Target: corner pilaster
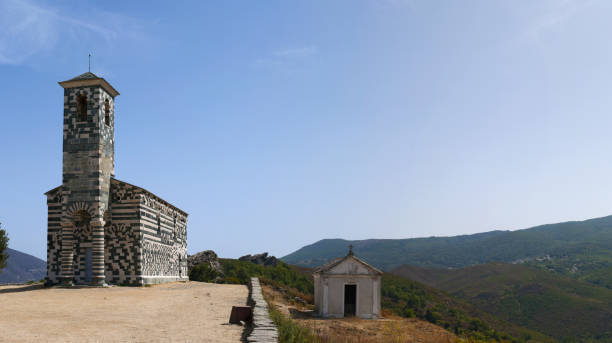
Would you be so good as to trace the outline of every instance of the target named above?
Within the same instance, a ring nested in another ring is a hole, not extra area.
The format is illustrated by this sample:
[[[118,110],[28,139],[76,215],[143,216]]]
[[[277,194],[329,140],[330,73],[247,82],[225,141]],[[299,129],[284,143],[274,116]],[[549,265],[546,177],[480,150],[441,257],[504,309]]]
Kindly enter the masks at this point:
[[[61,223],[61,251],[60,256],[61,260],[60,269],[60,281],[62,285],[67,286],[72,286],[73,282],[73,264],[74,252],[73,248],[74,240],[73,225],[69,220],[64,219]]]
[[[92,285],[101,286],[106,286],[105,279],[104,250],[104,229],[105,221],[101,218],[94,218],[90,223],[92,230]]]

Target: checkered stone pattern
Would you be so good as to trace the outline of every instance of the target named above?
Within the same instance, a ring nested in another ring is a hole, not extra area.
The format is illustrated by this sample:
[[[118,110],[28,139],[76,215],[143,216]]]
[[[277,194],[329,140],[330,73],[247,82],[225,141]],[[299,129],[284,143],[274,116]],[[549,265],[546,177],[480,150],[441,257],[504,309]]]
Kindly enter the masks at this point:
[[[64,89],[63,143],[62,185],[46,193],[48,209],[47,257],[47,282],[51,284],[62,283],[66,285],[88,283],[96,285],[128,283],[132,284],[155,283],[187,279],[186,246],[187,213],[142,188],[114,179],[114,151],[115,97],[119,93],[103,79],[91,73],[86,73],[75,78],[59,83]],[[85,107],[87,112],[79,113]]]
[[[148,241],[143,242],[143,273],[149,276],[173,276],[178,277],[180,273],[179,258],[179,252],[177,248],[169,245]]]
[[[81,283],[104,284],[104,242],[103,217],[109,206],[110,180],[114,172],[114,113],[110,115],[109,124],[105,120],[105,103],[109,102],[114,108],[114,98],[101,83],[85,85],[76,81],[69,81],[61,85],[64,89],[63,139],[63,166],[61,191],[63,196],[61,226],[61,279],[64,284]],[[79,114],[79,104],[82,97],[85,108],[84,117]],[[84,218],[83,213],[89,213]]]
[[[87,272],[87,260],[86,262],[87,249],[92,249],[92,229],[90,225],[75,227],[73,234],[74,235],[73,248],[74,255],[73,260],[73,282],[77,284],[84,284],[92,281],[88,279]]]
[[[143,275],[150,282],[160,279],[187,280],[187,255],[186,251],[187,243],[186,229],[187,214],[177,208],[154,196],[143,194],[140,205],[141,222],[143,231],[142,257]]]
[[[47,247],[47,278],[50,282],[55,283],[59,282],[60,270],[61,231],[62,203],[62,199],[61,188],[59,187],[47,193],[48,218]]]
[[[56,232],[48,234],[47,239],[47,275],[49,279],[53,282],[58,282],[60,273],[60,257],[61,239],[61,235],[59,232]]]
[[[138,284],[140,279],[137,276],[137,272],[139,249],[139,236],[132,227],[124,224],[112,224],[105,229],[105,262],[106,282],[113,284]]]
[[[81,87],[65,88],[64,93],[63,162],[62,190],[64,201],[64,211],[68,211],[74,202],[85,202],[92,208],[95,216],[100,216],[108,209],[110,180],[114,172],[114,112],[110,116],[110,125],[105,124],[104,102],[108,101],[114,108],[114,99],[101,86],[93,86],[89,87]],[[78,96],[85,96],[87,104],[87,121],[80,121],[77,112],[77,100]]]

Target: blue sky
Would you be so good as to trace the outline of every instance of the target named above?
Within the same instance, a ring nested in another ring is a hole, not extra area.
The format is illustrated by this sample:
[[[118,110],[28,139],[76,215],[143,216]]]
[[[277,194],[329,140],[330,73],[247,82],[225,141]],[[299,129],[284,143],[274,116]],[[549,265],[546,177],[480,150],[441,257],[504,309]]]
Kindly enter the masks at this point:
[[[56,83],[87,71],[87,53],[93,53],[92,72],[107,79],[121,94],[116,100],[116,177],[149,190],[189,212],[188,252],[212,249],[225,258],[266,251],[279,257],[323,238],[367,239],[457,235],[499,229],[518,229],[546,223],[584,219],[612,214],[612,96],[611,1],[490,1],[370,0],[137,2],[133,1],[26,1],[0,0],[1,185],[0,220],[9,232],[11,247],[45,259],[46,205],[43,193],[61,183],[62,88]]]

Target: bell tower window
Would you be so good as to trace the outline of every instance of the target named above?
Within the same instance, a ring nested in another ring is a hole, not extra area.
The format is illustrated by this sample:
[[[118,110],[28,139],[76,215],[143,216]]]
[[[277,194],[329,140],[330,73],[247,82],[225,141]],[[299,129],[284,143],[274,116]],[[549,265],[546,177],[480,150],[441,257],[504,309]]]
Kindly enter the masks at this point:
[[[77,113],[78,121],[87,121],[87,97],[82,94],[77,96]]]
[[[107,98],[104,103],[105,122],[106,126],[110,126],[110,104]]]

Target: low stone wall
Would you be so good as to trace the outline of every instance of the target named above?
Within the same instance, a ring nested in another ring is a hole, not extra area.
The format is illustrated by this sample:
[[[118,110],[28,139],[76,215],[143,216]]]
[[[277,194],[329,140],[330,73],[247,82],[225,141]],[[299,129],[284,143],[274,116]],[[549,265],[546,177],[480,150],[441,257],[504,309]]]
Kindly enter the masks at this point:
[[[269,318],[268,306],[263,296],[261,286],[258,278],[251,278],[251,301],[253,304],[253,315],[252,330],[246,339],[246,342],[269,343],[278,343],[278,333],[277,328],[273,321]]]

